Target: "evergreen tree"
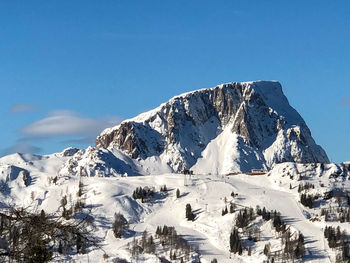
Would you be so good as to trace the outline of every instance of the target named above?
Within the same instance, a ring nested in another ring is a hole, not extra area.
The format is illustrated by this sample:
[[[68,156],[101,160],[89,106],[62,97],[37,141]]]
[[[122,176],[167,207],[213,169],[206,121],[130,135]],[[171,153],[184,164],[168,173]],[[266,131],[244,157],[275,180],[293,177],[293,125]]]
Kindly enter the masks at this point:
[[[241,255],[242,255],[242,253],[243,251],[241,242],[239,242],[238,247],[238,254]]]
[[[242,252],[242,246],[241,242],[237,228],[235,228],[231,231],[230,238],[230,251],[234,253],[239,253],[241,256]]]
[[[166,192],[167,190],[167,189],[166,185],[163,185],[160,190],[162,192]]]
[[[294,252],[295,253],[295,257],[298,258],[302,258],[305,254],[304,237],[301,233],[299,233],[298,242],[297,240],[297,245]]]
[[[225,209],[222,210],[222,216],[226,215],[228,212],[228,210],[226,206]]]
[[[61,207],[65,208],[65,207],[67,204],[67,198],[68,197],[64,196],[63,197],[61,200]]]
[[[267,257],[270,253],[270,247],[271,247],[270,243],[267,243],[264,248],[263,252]]]
[[[113,226],[113,231],[116,238],[121,238],[124,232],[128,230],[129,226],[128,222],[125,218],[121,213],[115,213],[114,218]]]
[[[350,249],[348,245],[343,245],[342,250],[342,260],[346,262],[346,261],[349,262],[350,260]]]
[[[157,236],[160,236],[161,234],[161,227],[159,226],[157,226],[156,233]]]
[[[192,211],[191,205],[190,204],[186,204],[186,216],[187,220],[192,221],[194,221],[195,217],[195,216]]]
[[[180,190],[178,188],[176,191],[176,197],[179,198],[180,196]]]
[[[230,203],[230,213],[234,213],[235,211],[235,205],[232,203]]]

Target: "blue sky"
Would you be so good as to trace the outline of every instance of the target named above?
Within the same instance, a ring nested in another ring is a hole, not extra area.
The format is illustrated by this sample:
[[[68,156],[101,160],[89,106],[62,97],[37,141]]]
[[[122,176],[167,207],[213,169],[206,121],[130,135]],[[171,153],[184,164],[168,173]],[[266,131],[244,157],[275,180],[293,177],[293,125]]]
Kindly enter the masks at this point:
[[[129,1],[18,1],[0,1],[0,123],[0,155],[15,151],[45,153],[57,152],[70,145],[84,147],[93,143],[93,138],[102,129],[157,106],[177,94],[230,81],[265,80],[279,80],[292,106],[296,108],[306,121],[317,143],[324,147],[333,162],[349,161],[350,107],[350,50],[350,1],[191,1],[185,0]]]

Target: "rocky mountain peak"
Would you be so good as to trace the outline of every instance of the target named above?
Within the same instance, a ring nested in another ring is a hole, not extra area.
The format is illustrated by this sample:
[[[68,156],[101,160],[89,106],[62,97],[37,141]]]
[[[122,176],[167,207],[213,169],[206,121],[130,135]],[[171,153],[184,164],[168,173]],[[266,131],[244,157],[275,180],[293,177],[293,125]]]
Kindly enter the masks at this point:
[[[244,171],[253,168],[268,168],[277,163],[289,161],[305,163],[314,162],[329,162],[327,155],[321,147],[316,145],[306,124],[300,115],[290,105],[283,93],[281,83],[274,81],[256,81],[252,82],[235,82],[219,85],[213,88],[197,90],[176,96],[155,109],[142,114],[132,119],[126,120],[117,126],[105,130],[96,138],[96,147],[118,150],[140,163],[143,169],[151,164],[147,161],[152,157],[158,159],[160,165],[174,171],[192,168],[200,172],[203,167],[203,163],[210,164],[210,170],[215,173],[223,173],[235,171]],[[225,152],[224,160],[217,160],[218,156],[212,155],[213,151]]]

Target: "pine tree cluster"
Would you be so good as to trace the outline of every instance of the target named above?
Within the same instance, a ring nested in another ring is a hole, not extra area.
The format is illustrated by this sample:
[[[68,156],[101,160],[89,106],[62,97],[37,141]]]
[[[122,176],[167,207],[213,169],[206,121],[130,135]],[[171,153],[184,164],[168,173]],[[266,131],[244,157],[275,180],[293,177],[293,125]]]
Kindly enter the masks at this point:
[[[275,210],[276,211],[267,211],[265,207],[264,206],[262,210],[260,207],[257,207],[256,210],[257,215],[260,215],[265,221],[269,221],[271,218],[273,221],[273,225],[275,228],[277,232],[284,232],[286,229],[286,224],[281,217],[280,213]]]
[[[168,226],[164,225],[163,227],[159,226],[157,227],[156,232],[156,237],[159,238],[160,242],[163,247],[167,247],[170,250],[175,250],[179,249],[186,250],[190,250],[192,249],[187,241],[177,234],[175,227],[171,226]]]
[[[72,201],[72,197],[73,196],[69,195],[69,199],[70,201],[68,206],[68,200],[66,195],[64,195],[61,200],[60,202],[61,204],[60,208],[62,209],[62,217],[67,220],[71,219],[78,216],[79,213],[83,213],[83,209],[85,208],[86,202],[86,197],[78,197],[78,198],[75,203]]]
[[[297,240],[291,240],[291,235],[289,230],[287,230],[287,226],[281,216],[279,212],[275,211],[267,211],[265,207],[261,209],[257,206],[257,214],[262,216],[262,218],[266,221],[272,220],[272,223],[276,231],[282,233],[282,242],[284,246],[282,257],[284,260],[289,259],[302,258],[305,254],[304,237],[300,232]],[[265,246],[264,250],[264,254],[267,255],[270,253],[270,246]]]
[[[282,260],[302,258],[305,254],[304,237],[300,232],[297,239],[292,239],[290,231],[287,227],[280,214],[276,211],[267,211],[265,207],[261,208],[257,206],[256,210],[249,208],[242,209],[237,216],[235,226],[232,231],[230,235],[230,252],[241,254],[244,249],[244,243],[239,234],[238,228],[242,228],[243,232],[241,233],[246,236],[247,236],[247,240],[256,242],[260,238],[260,234],[259,227],[254,227],[254,225],[248,227],[251,223],[257,216],[261,216],[264,221],[272,221],[272,224],[276,231],[277,232],[281,233],[283,246],[282,253],[278,255]],[[264,254],[271,258],[270,252],[271,248],[269,243],[264,246]],[[248,255],[252,255],[251,246],[248,246]],[[274,258],[276,255],[270,259],[274,262]]]
[[[167,192],[167,186],[164,184],[162,187],[161,185],[160,192]]]
[[[303,258],[301,257],[305,256],[306,251],[305,249],[304,240],[305,242],[304,237],[301,233],[299,233],[298,240],[296,247],[294,251],[296,258]]]
[[[170,254],[169,255],[170,260],[178,260],[181,262],[187,262],[197,253],[195,249],[191,246],[187,240],[178,235],[174,227],[165,225],[163,226],[158,226],[154,237],[146,232],[148,231],[144,231],[140,239],[134,239],[129,245],[130,250],[133,257],[137,258],[139,254],[144,253],[156,254],[159,249],[161,253],[165,252]],[[164,257],[164,262],[168,262],[167,261]],[[156,248],[158,243],[160,247]]]
[[[242,246],[242,242],[239,236],[238,230],[239,229],[235,228],[231,231],[230,238],[230,250],[231,252],[236,254],[237,252],[240,255],[242,255],[243,248]]]
[[[193,175],[193,171],[192,170],[184,169],[182,172],[183,174],[188,175]]]
[[[349,263],[350,261],[350,247],[348,244],[341,247],[341,249],[340,254],[337,254],[336,257],[336,263]]]
[[[330,248],[334,248],[342,246],[348,242],[347,236],[345,232],[346,231],[341,232],[339,225],[337,228],[330,226],[326,226],[324,231],[324,235],[328,242]]]
[[[310,194],[306,194],[304,193],[300,195],[300,200],[301,204],[302,204],[307,207],[312,208],[313,208],[313,206],[314,202],[317,198],[318,197]]]
[[[282,259],[285,260],[292,259],[290,260],[294,261],[294,259],[302,258],[305,254],[304,236],[300,233],[299,232],[298,238],[293,240],[291,236],[290,230],[288,229],[283,233],[282,237],[282,241],[284,245],[283,253],[282,255]]]
[[[147,187],[141,188],[143,187],[137,187],[133,192],[132,196],[135,200],[137,199],[141,199],[142,203],[143,202],[147,201],[155,195],[154,190],[152,188],[145,186]]]
[[[155,254],[156,251],[156,247],[153,236],[152,235],[148,235],[148,231],[144,231],[140,239],[136,239],[135,236],[133,240],[130,244],[129,242],[129,248],[133,257],[136,258],[141,254],[144,253]]]
[[[298,189],[298,191],[299,193],[305,190],[307,191],[307,190],[311,189],[315,189],[315,185],[311,183],[307,182],[304,184],[299,184]]]
[[[324,235],[328,242],[329,247],[331,248],[335,248],[340,250],[340,254],[338,254],[336,258],[336,262],[350,262],[350,246],[348,238],[346,232],[341,230],[339,226],[337,228],[330,226],[326,226],[324,231]]]
[[[325,221],[338,221],[342,223],[346,222],[350,222],[350,208],[339,207],[337,208],[322,208],[321,211],[321,216],[323,216],[325,217]]]
[[[242,211],[241,209],[238,215],[237,215],[235,223],[236,227],[240,228],[244,228],[248,226],[249,225],[251,221],[255,219],[255,215],[254,210],[253,208],[244,208]]]
[[[332,198],[333,197],[334,197],[333,191],[327,191],[326,193],[325,191],[323,198],[324,200],[328,200]]]
[[[271,212],[267,211],[265,207],[264,206],[262,210],[260,207],[257,207],[256,210],[257,215],[262,216],[262,217],[265,221],[269,221],[271,218]]]
[[[273,225],[275,228],[277,232],[284,232],[286,229],[286,224],[282,219],[280,214],[275,211],[274,210],[273,217]]]
[[[234,203],[230,203],[229,208],[229,210],[226,205],[224,209],[222,209],[222,216],[223,216],[230,212],[231,214],[235,212],[235,209],[236,207]]]

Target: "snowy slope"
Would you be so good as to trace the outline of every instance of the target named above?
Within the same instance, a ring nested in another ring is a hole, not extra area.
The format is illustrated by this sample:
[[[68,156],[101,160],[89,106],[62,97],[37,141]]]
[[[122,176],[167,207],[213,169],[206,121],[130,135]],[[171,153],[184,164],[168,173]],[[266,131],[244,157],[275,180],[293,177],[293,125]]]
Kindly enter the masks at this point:
[[[192,168],[199,172],[208,172],[207,167],[211,167],[210,171],[214,173],[223,173],[239,171],[248,171],[253,168],[272,167],[278,163],[289,161],[301,163],[319,162],[328,163],[329,161],[323,149],[315,143],[307,126],[302,118],[289,104],[287,99],[284,95],[280,83],[269,81],[248,82],[223,84],[210,89],[204,89],[186,93],[175,97],[155,109],[123,122],[117,126],[104,130],[96,139],[96,148],[108,148],[111,152],[116,151],[130,157],[138,168],[137,173],[144,173],[172,171],[177,172]],[[157,170],[149,164],[155,160],[159,163]],[[217,158],[215,153],[225,153],[225,158]],[[204,169],[200,170],[204,163]]]
[[[65,168],[68,160],[77,160],[79,165],[73,167],[88,167],[86,163],[80,163],[76,155],[88,154],[91,148],[70,157],[62,153],[42,156],[16,154],[0,158],[0,177],[3,186],[0,191],[3,203],[12,203],[22,206],[28,206],[38,211],[42,209],[49,213],[58,211],[61,198],[66,195],[70,204],[76,203],[79,181],[84,184],[84,198],[86,205],[90,208],[96,235],[102,238],[102,250],[92,250],[87,255],[75,254],[69,256],[78,262],[112,262],[113,259],[122,258],[130,262],[136,262],[128,248],[134,237],[140,238],[144,230],[153,235],[158,225],[174,226],[178,232],[194,246],[198,246],[198,251],[201,262],[209,262],[215,257],[221,262],[262,262],[266,257],[262,252],[265,244],[271,243],[273,251],[280,249],[280,241],[277,234],[269,222],[256,221],[261,227],[262,240],[253,245],[252,256],[248,256],[245,250],[242,256],[229,253],[229,234],[233,226],[233,221],[237,214],[221,215],[221,211],[231,201],[238,207],[256,207],[257,205],[281,212],[284,219],[295,233],[299,231],[305,236],[307,253],[304,260],[310,262],[334,262],[335,252],[329,248],[323,236],[323,229],[326,224],[320,214],[320,208],[310,209],[300,204],[297,189],[298,184],[308,182],[316,183],[319,187],[313,191],[322,193],[336,187],[350,188],[348,167],[343,165],[300,164],[290,163],[279,164],[266,175],[252,176],[242,174],[234,176],[224,176],[199,174],[189,177],[179,174],[122,177],[117,173],[109,173],[110,177],[88,176],[80,176],[76,174],[61,175],[62,167]],[[121,239],[114,238],[111,228],[115,212],[121,212],[130,223],[131,232]],[[150,202],[143,203],[132,198],[132,192],[139,186],[153,187],[158,193]],[[185,220],[185,205],[190,202],[197,219],[193,222]],[[144,254],[139,257],[138,262],[160,262],[159,257],[149,254]],[[30,185],[25,186],[19,172],[23,169],[27,170],[32,178]],[[340,225],[342,229],[350,231],[349,223],[332,222],[331,225]],[[165,183],[168,189],[167,193],[159,193],[160,189]],[[176,188],[181,191],[180,197],[176,198]],[[58,176],[57,182],[53,184],[51,178]],[[311,222],[316,215],[321,221]],[[233,198],[230,196],[232,191],[239,195]],[[103,259],[104,252],[109,255],[109,259]],[[303,175],[303,180],[299,181],[298,175]],[[333,178],[333,174],[338,174],[338,178]],[[164,257],[169,258],[165,252]]]
[[[257,216],[248,227],[259,229],[261,238],[252,243],[240,229],[241,236],[252,249],[252,255],[248,256],[247,248],[241,256],[229,252],[229,238],[240,209],[262,207],[280,212],[294,238],[301,232],[305,237],[306,256],[300,261],[313,262],[335,262],[336,251],[329,248],[323,234],[325,225],[340,226],[342,230],[350,231],[349,223],[331,219],[339,217],[339,205],[344,205],[340,210],[350,208],[346,201],[350,183],[349,179],[350,163],[334,164],[330,163],[324,150],[315,143],[303,119],[289,104],[278,82],[257,81],[251,82],[223,84],[213,88],[194,91],[177,96],[155,109],[123,122],[118,126],[106,129],[96,140],[96,146],[85,149],[68,148],[61,152],[48,155],[13,154],[0,158],[0,196],[2,205],[10,204],[48,213],[62,214],[61,201],[65,195],[71,208],[79,201],[85,203],[84,209],[92,219],[91,226],[95,235],[101,238],[101,249],[89,249],[86,255],[73,253],[67,256],[58,256],[57,260],[83,262],[118,262],[117,259],[123,259],[127,262],[162,262],[162,257],[171,262],[179,262],[184,253],[178,252],[178,260],[170,260],[169,253],[156,238],[156,254],[142,253],[137,258],[132,255],[130,248],[135,239],[140,239],[144,231],[153,236],[158,226],[174,226],[177,232],[197,250],[192,249],[186,262],[195,262],[199,259],[205,263],[217,258],[219,262],[262,262],[268,258],[262,252],[269,242],[273,253],[283,250],[281,234],[277,233],[271,221],[265,221]],[[121,238],[115,238],[112,229],[114,214],[121,212],[130,223],[130,230]],[[133,197],[133,191],[140,186],[155,190],[155,195],[147,203]],[[269,169],[268,175],[252,176],[242,173],[230,176],[224,175],[234,172],[246,172],[253,168]],[[317,197],[312,209],[301,204],[301,194],[310,194]],[[185,219],[185,206],[190,203],[196,217],[194,222]],[[233,203],[236,210],[223,216],[221,211]],[[184,168],[193,170],[194,175],[175,174]],[[309,190],[298,190],[307,183],[314,186]],[[81,196],[77,195],[80,184],[84,184]],[[181,192],[180,197],[176,197],[177,188]],[[165,184],[168,190],[161,192]],[[329,209],[329,213],[324,214],[324,209]]]
[[[209,143],[202,153],[202,155],[191,169],[197,173],[226,174],[233,172],[238,172],[242,170],[249,171],[252,167],[260,169],[266,168],[264,161],[264,156],[260,152],[246,144],[241,136],[239,136],[231,131],[233,127],[229,126],[213,140]]]

